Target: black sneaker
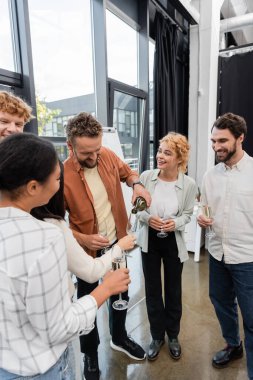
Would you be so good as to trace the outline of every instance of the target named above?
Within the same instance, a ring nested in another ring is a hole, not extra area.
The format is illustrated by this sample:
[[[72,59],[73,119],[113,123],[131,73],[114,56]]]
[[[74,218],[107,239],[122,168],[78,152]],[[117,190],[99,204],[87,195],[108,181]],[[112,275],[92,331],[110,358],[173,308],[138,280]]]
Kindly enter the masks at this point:
[[[114,350],[122,352],[129,356],[131,358],[137,360],[143,360],[146,358],[146,354],[145,352],[140,345],[137,344],[132,338],[128,337],[126,339],[118,343],[114,343],[111,339],[110,344],[111,348],[115,349]]]
[[[99,380],[100,374],[99,366],[98,363],[98,359],[97,355],[91,357],[85,354],[83,359],[84,361],[84,372],[83,372],[85,380]]]

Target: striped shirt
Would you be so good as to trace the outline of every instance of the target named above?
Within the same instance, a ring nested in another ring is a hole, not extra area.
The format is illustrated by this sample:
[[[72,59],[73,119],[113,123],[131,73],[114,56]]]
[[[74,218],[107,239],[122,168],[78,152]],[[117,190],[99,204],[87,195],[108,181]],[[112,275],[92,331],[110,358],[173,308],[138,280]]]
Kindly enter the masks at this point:
[[[63,235],[59,228],[51,224],[34,219],[30,214],[12,207],[0,208],[0,367],[12,373],[24,376],[30,376],[45,372],[56,363],[58,359],[67,347],[67,343],[77,334],[81,335],[89,333],[93,329],[97,308],[96,300],[91,296],[81,297],[77,302],[71,303],[68,291],[68,283],[66,249]]]

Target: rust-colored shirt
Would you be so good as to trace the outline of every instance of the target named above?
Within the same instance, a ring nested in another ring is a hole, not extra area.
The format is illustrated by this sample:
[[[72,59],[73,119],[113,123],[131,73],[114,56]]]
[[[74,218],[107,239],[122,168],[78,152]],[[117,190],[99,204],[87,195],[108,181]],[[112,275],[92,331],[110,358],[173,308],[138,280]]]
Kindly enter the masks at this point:
[[[66,209],[69,213],[69,220],[71,229],[78,232],[86,234],[97,234],[96,218],[93,198],[91,192],[85,179],[83,169],[72,154],[64,163],[64,193]],[[127,182],[139,175],[134,171],[113,152],[109,148],[102,147],[100,151],[100,156],[98,162],[98,172],[105,186],[112,209],[113,216],[115,221],[117,237],[119,239],[126,235],[127,215],[121,186],[121,182]],[[87,253],[94,257],[96,256],[96,252],[86,249]]]

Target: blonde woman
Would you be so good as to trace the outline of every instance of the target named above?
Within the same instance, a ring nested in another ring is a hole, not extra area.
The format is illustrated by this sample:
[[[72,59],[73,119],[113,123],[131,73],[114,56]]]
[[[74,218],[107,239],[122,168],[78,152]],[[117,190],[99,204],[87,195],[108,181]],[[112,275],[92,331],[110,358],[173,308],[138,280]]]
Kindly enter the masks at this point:
[[[193,210],[197,187],[193,179],[184,174],[186,172],[189,153],[189,145],[185,136],[174,132],[170,132],[160,140],[160,145],[156,156],[157,164],[157,169],[145,171],[141,175],[140,179],[152,196],[152,201],[149,209],[140,213],[139,218],[142,226],[139,241],[142,251],[142,259],[145,285],[147,309],[152,339],[149,349],[148,360],[155,360],[164,342],[165,332],[168,338],[169,353],[173,359],[179,359],[181,355],[181,348],[178,338],[182,311],[181,280],[183,264],[189,257],[183,237],[185,226],[190,220]],[[161,263],[164,267],[164,301],[162,295]]]

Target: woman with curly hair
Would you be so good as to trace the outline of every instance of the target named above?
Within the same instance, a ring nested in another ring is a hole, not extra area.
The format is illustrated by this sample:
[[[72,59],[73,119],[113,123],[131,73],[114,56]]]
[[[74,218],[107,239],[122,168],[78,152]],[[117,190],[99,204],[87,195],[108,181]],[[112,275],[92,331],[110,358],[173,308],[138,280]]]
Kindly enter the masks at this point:
[[[140,179],[152,196],[152,201],[149,209],[138,214],[141,226],[139,238],[139,244],[142,250],[142,260],[145,283],[147,309],[152,339],[149,349],[148,360],[155,360],[164,342],[165,333],[167,332],[169,352],[173,359],[179,359],[181,355],[181,347],[178,339],[182,310],[181,281],[183,264],[188,258],[188,254],[184,239],[184,232],[185,226],[190,220],[192,214],[197,191],[197,187],[193,179],[184,174],[186,172],[189,153],[190,148],[186,137],[178,133],[170,132],[160,140],[160,145],[156,156],[157,164],[157,169],[145,171],[141,175]],[[163,261],[164,273],[164,300],[162,294],[161,263]]]

